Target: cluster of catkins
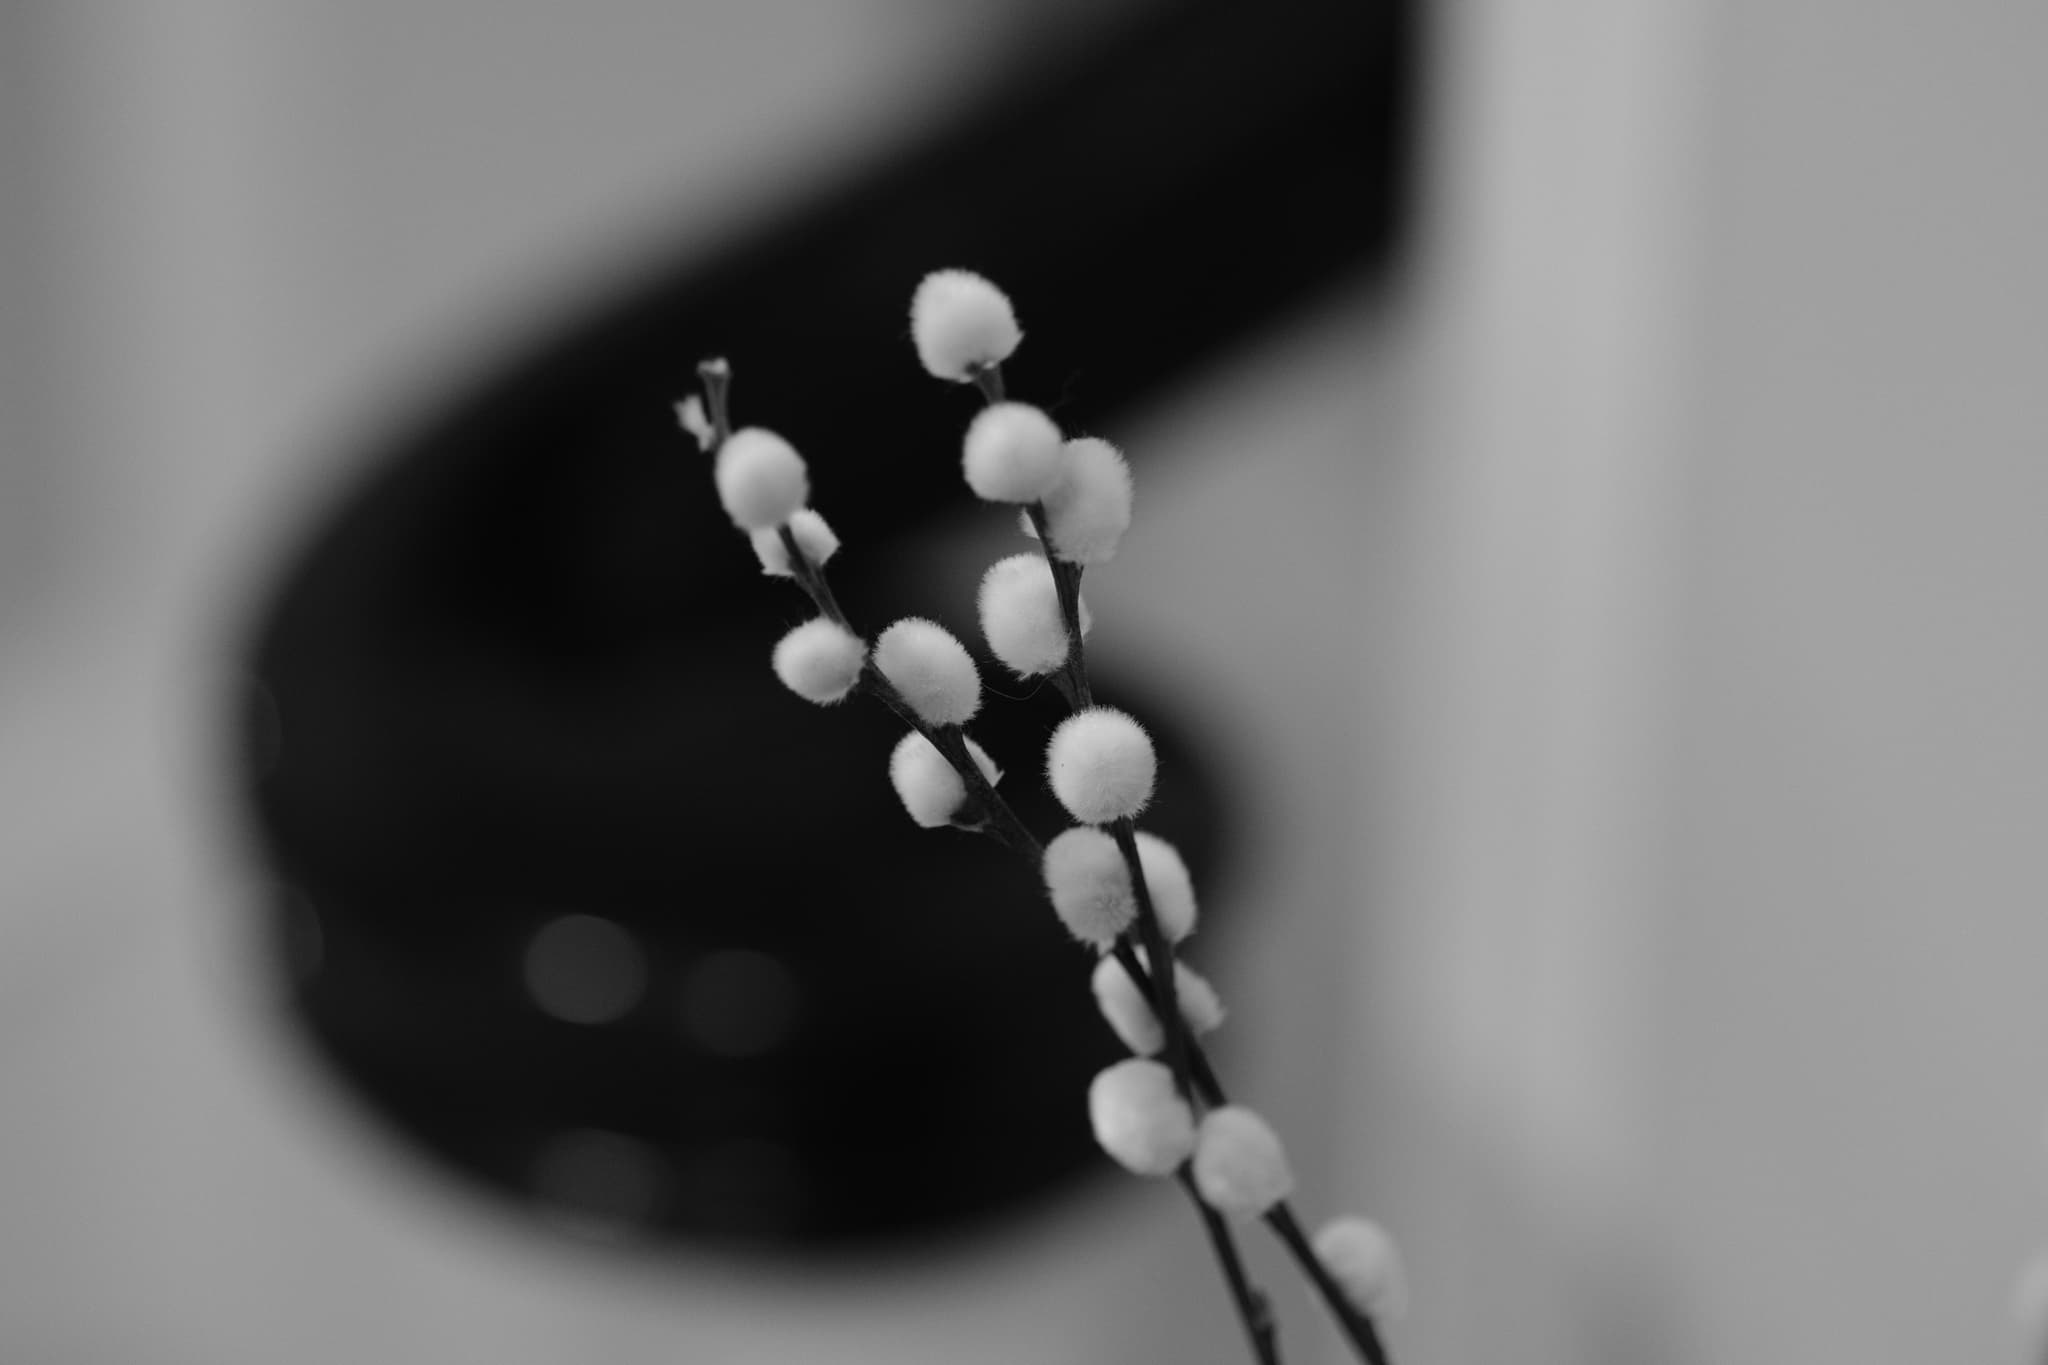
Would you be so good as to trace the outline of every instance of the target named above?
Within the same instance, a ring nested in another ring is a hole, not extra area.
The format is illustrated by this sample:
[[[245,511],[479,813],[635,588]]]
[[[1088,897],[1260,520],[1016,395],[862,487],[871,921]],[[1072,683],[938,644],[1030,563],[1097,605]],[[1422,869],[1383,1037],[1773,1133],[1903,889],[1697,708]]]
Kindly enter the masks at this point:
[[[1109,562],[1132,518],[1132,478],[1122,454],[1100,438],[1068,438],[1039,407],[1000,399],[999,367],[1022,339],[1009,299],[990,282],[963,270],[929,275],[916,290],[911,312],[913,340],[923,367],[940,380],[981,384],[990,399],[965,429],[961,462],[967,485],[983,500],[1020,506],[1023,529],[1041,546],[997,560],[983,576],[977,604],[988,651],[1019,678],[1053,678],[1078,708],[1052,733],[1043,764],[1052,791],[1076,823],[1043,846],[1041,872],[1051,905],[1070,934],[1101,952],[1091,984],[1103,1018],[1134,1056],[1101,1072],[1089,1087],[1087,1105],[1095,1136],[1108,1155],[1135,1174],[1166,1177],[1189,1170],[1202,1199],[1215,1210],[1242,1217],[1262,1216],[1290,1195],[1294,1183],[1281,1142],[1269,1124],[1249,1107],[1223,1103],[1201,1112],[1158,1055],[1172,1046],[1146,993],[1119,960],[1119,941],[1138,942],[1139,890],[1116,828],[1144,812],[1155,790],[1156,760],[1150,736],[1130,714],[1089,702],[1084,671],[1069,665],[1092,621],[1077,591],[1080,568]],[[982,681],[968,648],[941,624],[915,617],[896,621],[868,645],[818,587],[840,540],[809,502],[806,464],[787,440],[760,427],[726,430],[721,391],[712,391],[712,413],[695,397],[678,408],[684,425],[715,451],[715,484],[724,509],[751,541],[766,574],[798,578],[827,611],[787,632],[773,650],[773,671],[790,690],[813,703],[836,704],[865,683],[913,724],[889,758],[889,778],[911,820],[924,827],[983,826],[1001,771],[964,729],[982,705]],[[1406,1292],[1394,1245],[1376,1224],[1349,1216],[1329,1223],[1314,1240],[1315,1254],[1359,1309],[1375,1318],[1399,1312]],[[1161,942],[1168,953],[1197,926],[1196,895],[1186,864],[1169,842],[1127,825]],[[1191,1036],[1214,1031],[1225,1017],[1217,992],[1175,958],[1172,993]],[[1054,562],[1069,568],[1076,591],[1063,605]],[[721,362],[710,362],[706,381],[723,379]]]

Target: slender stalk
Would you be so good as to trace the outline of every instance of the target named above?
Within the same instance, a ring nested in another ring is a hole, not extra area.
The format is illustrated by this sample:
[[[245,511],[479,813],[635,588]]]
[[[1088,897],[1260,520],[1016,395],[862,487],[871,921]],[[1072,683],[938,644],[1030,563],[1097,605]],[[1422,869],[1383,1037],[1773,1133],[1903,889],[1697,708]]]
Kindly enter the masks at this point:
[[[1176,972],[1170,968],[1175,959],[1160,927],[1143,872],[1132,821],[1126,817],[1114,823],[1112,833],[1129,871],[1137,907],[1136,928],[1150,963],[1159,964],[1147,993],[1164,1032],[1166,1055],[1179,1091],[1192,1101],[1195,1097],[1190,1078],[1189,1049],[1192,1040],[1185,1027],[1168,1027],[1164,1021],[1181,1019]]]
[[[1072,706],[1078,708],[1092,705],[1092,693],[1085,661],[1084,642],[1079,613],[1079,586],[1084,566],[1057,557],[1052,544],[1048,518],[1042,502],[1032,502],[1026,509],[1050,569],[1069,644],[1068,659],[1057,678],[1064,681],[1063,692]]]
[[[1270,1304],[1263,1293],[1251,1284],[1224,1216],[1204,1201],[1196,1187],[1189,1167],[1184,1164],[1175,1174],[1200,1215],[1244,1326],[1254,1357],[1263,1365],[1281,1365],[1276,1331]]]
[[[1042,874],[1042,845],[972,759],[959,726],[929,726],[871,663],[864,665],[859,685],[939,749],[963,780],[983,819],[967,826],[996,838],[1029,863],[1034,876]],[[1114,945],[1113,954],[1152,1004],[1160,1020],[1180,1091],[1212,1107],[1229,1102],[1218,1076],[1179,1011],[1174,971],[1148,972],[1127,934]],[[1187,1166],[1176,1173],[1205,1227],[1256,1359],[1263,1365],[1279,1365],[1277,1336],[1267,1296],[1249,1280],[1227,1221],[1201,1197]],[[1351,1305],[1303,1236],[1291,1210],[1283,1200],[1266,1217],[1318,1291],[1366,1365],[1388,1365],[1371,1322]],[[1056,681],[1071,706],[1092,705],[1078,616],[1080,566],[1060,560],[1052,553],[1043,507],[1035,502],[1028,510],[1051,567],[1070,646],[1068,664]],[[1135,845],[1135,832],[1128,818],[1111,827],[1131,875],[1138,906],[1138,935],[1153,963],[1167,964],[1174,960],[1158,924]],[[851,625],[832,592],[822,566],[810,560],[785,524],[779,532],[795,579],[824,616],[851,630]],[[717,446],[731,435],[729,402],[730,366],[715,358],[699,365]],[[1004,401],[1000,368],[988,367],[976,372],[976,381],[989,402]]]
[[[732,433],[730,417],[729,392],[732,372],[729,363],[722,358],[709,358],[699,363],[697,371],[703,386],[714,434],[713,451],[722,446]]]
[[[1352,1346],[1369,1365],[1388,1365],[1388,1358],[1371,1319],[1357,1307],[1333,1278],[1304,1234],[1291,1208],[1284,1201],[1266,1213],[1265,1219],[1299,1263]]]

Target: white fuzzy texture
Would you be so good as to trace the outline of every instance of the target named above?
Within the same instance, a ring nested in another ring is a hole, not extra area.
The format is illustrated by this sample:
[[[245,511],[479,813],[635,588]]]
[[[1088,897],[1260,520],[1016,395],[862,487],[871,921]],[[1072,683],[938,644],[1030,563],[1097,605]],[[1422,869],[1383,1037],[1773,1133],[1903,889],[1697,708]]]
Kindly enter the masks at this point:
[[[1170,943],[1179,943],[1193,931],[1197,917],[1196,901],[1191,876],[1178,851],[1163,839],[1140,830],[1136,835],[1136,845],[1149,896],[1164,937]]]
[[[1395,1321],[1406,1314],[1408,1300],[1408,1281],[1402,1256],[1390,1235],[1379,1224],[1359,1216],[1344,1216],[1329,1221],[1313,1238],[1314,1249],[1332,1276],[1356,1306],[1370,1318]]]
[[[772,663],[778,678],[797,695],[820,704],[832,704],[844,698],[858,680],[866,655],[865,642],[844,627],[820,616],[798,626],[787,633],[774,648]]]
[[[1193,1175],[1203,1199],[1219,1211],[1242,1216],[1258,1216],[1291,1194],[1295,1183],[1279,1138],[1263,1118],[1245,1106],[1228,1105],[1210,1111],[1201,1121],[1193,1161]]]
[[[943,827],[951,822],[967,797],[965,782],[944,755],[920,733],[913,731],[905,735],[891,754],[889,770],[892,785],[913,821],[926,828]],[[1002,774],[983,749],[970,738],[965,740],[968,752],[992,787],[999,782]]]
[[[1063,831],[1046,845],[1041,868],[1050,900],[1062,923],[1076,939],[1106,950],[1134,920],[1136,909],[1128,868],[1113,838],[1102,830],[1080,825]]]
[[[1064,443],[1059,481],[1042,497],[1053,549],[1060,558],[1080,564],[1099,564],[1112,559],[1132,517],[1133,481],[1127,461],[1113,445],[1097,438],[1080,438]]]
[[[1042,410],[1026,404],[1006,402],[987,405],[969,424],[963,446],[963,469],[968,486],[981,498],[995,502],[1028,503],[1041,499],[1056,486],[1062,477],[1064,441],[1058,428]]]
[[[992,653],[1011,670],[1026,677],[1052,673],[1067,662],[1070,646],[1050,566],[1041,554],[1022,553],[997,561],[984,575],[977,600],[982,628]],[[1084,598],[1079,603],[1080,622],[1084,636],[1092,623]]]
[[[875,644],[874,664],[922,720],[934,726],[963,724],[977,712],[980,701],[980,680],[969,652],[953,634],[928,619],[912,617],[899,620],[886,629]]]
[[[734,432],[720,448],[714,465],[714,479],[722,504],[736,526],[749,532],[778,527],[806,504],[808,496],[807,468],[801,457],[784,438],[763,428],[747,428]]]
[[[824,565],[840,547],[839,539],[819,513],[803,507],[790,517],[787,524],[801,551],[813,565]],[[751,542],[766,575],[794,577],[787,549],[782,540],[779,526],[752,531]]]
[[[1171,1073],[1158,1062],[1133,1058],[1107,1068],[1096,1076],[1089,1087],[1088,1102],[1091,1124],[1097,1141],[1112,1158],[1135,1174],[1154,1176],[1170,1175],[1189,1157],[1195,1142],[1191,1110],[1175,1090]]]
[[[700,396],[694,394],[675,404],[675,411],[679,426],[696,440],[700,450],[708,451],[715,442],[715,429],[706,414],[704,404]]]
[[[941,270],[927,275],[916,288],[911,305],[912,337],[921,363],[934,377],[957,382],[969,382],[977,369],[1002,363],[1023,339],[1010,301],[1000,289],[979,275],[963,270]]]
[[[1057,798],[1076,819],[1089,824],[1103,824],[1138,814],[1149,803],[1156,778],[1156,758],[1150,738],[1134,719],[1120,710],[1097,706],[1075,712],[1056,729],[1048,745],[1047,770],[1050,784]]]
[[[1164,1048],[1164,1035],[1150,1001],[1115,956],[1104,956],[1098,963],[1090,983],[1101,1014],[1129,1051],[1139,1056],[1154,1056]],[[1222,1025],[1225,1011],[1215,990],[1208,981],[1182,963],[1176,962],[1175,979],[1178,1002],[1183,1019],[1195,1035],[1205,1034]]]

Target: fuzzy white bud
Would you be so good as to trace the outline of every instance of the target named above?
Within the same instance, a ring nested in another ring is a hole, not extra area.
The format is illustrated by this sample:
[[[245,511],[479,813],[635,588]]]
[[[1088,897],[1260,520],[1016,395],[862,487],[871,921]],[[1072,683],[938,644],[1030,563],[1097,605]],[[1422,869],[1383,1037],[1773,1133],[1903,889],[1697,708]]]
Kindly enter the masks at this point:
[[[1091,1125],[1098,1143],[1112,1158],[1136,1175],[1168,1176],[1187,1159],[1195,1144],[1192,1114],[1186,1102],[1176,1091],[1171,1073],[1158,1062],[1133,1058],[1107,1068],[1096,1076],[1089,1087],[1088,1102]]]
[[[986,406],[969,424],[963,444],[963,469],[967,483],[977,496],[994,502],[1029,503],[1041,499],[1060,481],[1063,465],[1063,439],[1058,428],[1042,410],[1024,403],[1004,402]]]
[[[1024,552],[995,562],[984,575],[978,595],[979,614],[984,634],[992,653],[1011,670],[1026,677],[1053,672],[1067,662],[1070,646],[1051,568],[1042,555]],[[1092,622],[1083,599],[1079,615],[1084,636]]]
[[[1241,1105],[1228,1105],[1209,1111],[1200,1122],[1193,1162],[1194,1179],[1204,1200],[1219,1211],[1246,1216],[1260,1215],[1291,1194],[1295,1183],[1281,1143],[1273,1129],[1257,1113]]]
[[[1090,985],[1104,1019],[1130,1052],[1139,1056],[1154,1056],[1164,1048],[1164,1035],[1149,999],[1115,956],[1104,956],[1097,964]],[[1175,986],[1181,1015],[1194,1035],[1207,1034],[1222,1024],[1225,1011],[1212,985],[1184,963],[1175,962]]]
[[[1359,1216],[1344,1216],[1329,1221],[1313,1238],[1314,1249],[1334,1280],[1358,1308],[1372,1319],[1396,1320],[1405,1315],[1408,1301],[1408,1283],[1403,1259],[1393,1239],[1381,1225]]]
[[[807,467],[801,457],[783,437],[761,428],[747,428],[734,432],[719,449],[714,466],[714,479],[722,504],[736,526],[749,532],[777,527],[805,505],[808,495]]]
[[[823,565],[841,548],[839,539],[822,517],[812,509],[802,508],[793,514],[786,523],[800,550],[813,565]],[[793,577],[793,569],[778,526],[752,531],[750,539],[764,573],[771,576]]]
[[[820,616],[791,629],[776,645],[772,659],[775,674],[787,687],[801,697],[820,704],[830,704],[844,699],[858,680],[866,657],[866,643],[843,626]]]
[[[1062,923],[1076,939],[1106,950],[1134,920],[1136,909],[1128,868],[1112,836],[1088,825],[1067,828],[1046,845],[1041,868],[1050,900]]]
[[[927,275],[916,288],[911,305],[912,337],[921,363],[934,377],[957,382],[969,382],[978,368],[999,364],[1015,351],[1022,338],[1009,298],[987,279],[965,270],[941,270]]]
[[[1164,937],[1170,943],[1179,943],[1193,931],[1198,916],[1192,878],[1178,851],[1166,841],[1150,833],[1140,831],[1135,834],[1140,863],[1154,911]]]
[[[874,653],[875,665],[917,715],[931,726],[963,724],[977,712],[980,702],[980,680],[973,660],[959,640],[948,631],[928,619],[912,617],[894,622],[878,639]]]
[[[893,751],[888,765],[892,784],[910,817],[922,827],[933,828],[949,825],[968,796],[964,780],[938,748],[916,730],[906,734]],[[991,787],[1000,782],[1001,772],[978,743],[966,737],[965,746]]]
[[[1098,564],[1112,559],[1132,517],[1133,479],[1127,461],[1113,445],[1097,438],[1078,438],[1064,444],[1059,481],[1042,498],[1053,549],[1060,558],[1080,564]]]
[[[1048,745],[1047,769],[1050,784],[1057,798],[1076,819],[1091,824],[1102,824],[1138,814],[1150,800],[1156,777],[1156,758],[1150,738],[1134,718],[1116,709],[1097,706],[1075,712],[1056,729]]]
[[[709,451],[717,440],[715,430],[705,411],[705,406],[700,395],[694,394],[675,404],[675,413],[680,427],[697,441],[700,451]]]

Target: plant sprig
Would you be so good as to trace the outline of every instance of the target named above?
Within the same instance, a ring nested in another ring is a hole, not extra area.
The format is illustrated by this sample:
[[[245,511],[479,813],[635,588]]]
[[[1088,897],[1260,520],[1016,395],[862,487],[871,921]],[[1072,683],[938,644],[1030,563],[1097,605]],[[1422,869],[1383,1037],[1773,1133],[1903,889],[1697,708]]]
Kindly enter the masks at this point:
[[[963,464],[969,486],[987,500],[1016,504],[1044,554],[1001,560],[983,581],[980,613],[992,651],[1019,675],[1049,677],[1071,709],[1048,748],[1048,772],[1056,795],[1080,823],[1043,845],[997,790],[998,773],[963,728],[980,707],[981,685],[972,657],[944,627],[915,618],[896,622],[869,648],[833,595],[824,567],[839,541],[807,503],[807,470],[787,441],[758,428],[735,431],[730,420],[730,366],[716,359],[698,366],[704,392],[678,406],[681,423],[717,454],[713,475],[726,510],[752,538],[765,572],[794,580],[820,613],[777,644],[775,671],[798,695],[826,704],[860,691],[889,707],[912,730],[891,760],[891,778],[913,819],[989,834],[1031,864],[1067,928],[1115,961],[1139,996],[1115,1007],[1101,998],[1106,1018],[1139,1056],[1109,1069],[1089,1088],[1091,1119],[1106,1150],[1134,1172],[1174,1176],[1199,1213],[1255,1360],[1279,1365],[1279,1344],[1270,1301],[1245,1272],[1226,1213],[1259,1214],[1300,1267],[1362,1362],[1386,1365],[1373,1312],[1397,1310],[1404,1288],[1398,1258],[1384,1232],[1362,1219],[1336,1219],[1311,1242],[1287,1201],[1292,1182],[1278,1138],[1257,1114],[1231,1103],[1195,1034],[1221,1020],[1213,991],[1176,960],[1172,942],[1193,928],[1194,900],[1178,855],[1133,822],[1152,794],[1156,765],[1149,738],[1130,716],[1095,704],[1083,652],[1090,619],[1079,589],[1086,564],[1107,561],[1130,518],[1130,477],[1121,455],[1102,441],[1064,439],[1045,413],[1007,398],[1000,364],[1021,338],[1006,298],[978,276],[951,270],[927,277],[912,305],[913,337],[926,368],[940,378],[977,385],[986,403],[967,431]],[[1167,924],[1153,880],[1173,891],[1174,924]],[[1165,1053],[1166,1066],[1141,1059],[1148,1050]]]

